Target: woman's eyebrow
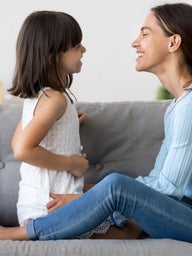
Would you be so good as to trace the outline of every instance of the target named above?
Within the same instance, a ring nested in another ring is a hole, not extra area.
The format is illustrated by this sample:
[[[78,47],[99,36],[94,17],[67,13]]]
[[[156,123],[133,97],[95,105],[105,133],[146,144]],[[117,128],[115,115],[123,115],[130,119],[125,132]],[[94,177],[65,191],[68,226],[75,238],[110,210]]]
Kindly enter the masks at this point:
[[[144,27],[141,27],[140,31],[142,31],[146,29],[151,30],[151,28],[147,26],[142,26]]]

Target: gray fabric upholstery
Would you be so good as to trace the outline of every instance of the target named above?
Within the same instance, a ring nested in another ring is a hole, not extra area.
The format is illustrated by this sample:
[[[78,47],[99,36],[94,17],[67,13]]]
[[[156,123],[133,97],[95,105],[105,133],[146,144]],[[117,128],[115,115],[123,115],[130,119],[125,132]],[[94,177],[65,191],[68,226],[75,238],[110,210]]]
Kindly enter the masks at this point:
[[[192,245],[188,243],[180,242],[168,239],[157,240],[151,239],[147,239],[143,240],[70,240],[48,241],[28,241],[30,242],[22,241],[23,242],[17,241],[0,241],[0,256],[191,256],[192,249]]]
[[[90,168],[86,176],[86,181],[93,182],[110,170],[115,169],[124,171],[132,176],[137,176],[140,174],[146,175],[153,166],[155,157],[160,147],[161,141],[164,135],[163,132],[163,114],[169,102],[129,102],[95,103],[79,103],[78,108],[83,112],[87,113],[88,117],[87,121],[81,126],[81,134],[82,144],[89,160]]]
[[[0,105],[0,201],[1,205],[0,210],[0,225],[12,226],[17,224],[16,211],[16,204],[18,193],[17,195],[18,189],[18,183],[20,179],[19,173],[19,169],[20,163],[16,162],[14,159],[11,147],[11,139],[16,125],[20,118],[21,114],[21,106],[17,105]]]
[[[145,175],[150,171],[154,164],[155,157],[160,147],[163,136],[163,118],[164,112],[170,101],[138,102],[128,102],[94,103],[81,102],[77,103],[77,108],[88,115],[88,119],[81,125],[80,132],[83,147],[89,161],[90,166],[85,178],[86,183],[95,183],[105,175],[110,172],[115,170],[125,172],[134,177],[140,174]],[[192,254],[192,244],[167,239],[146,239],[144,240],[131,240],[127,241],[123,240],[78,240],[46,241],[42,242],[38,241],[0,241],[0,255],[20,256],[31,255],[44,255],[48,256],[57,255],[73,256],[80,255],[84,256],[99,255],[108,255],[112,256],[121,255],[132,255],[136,256],[144,255],[148,256],[153,255],[187,256]],[[20,163],[15,161],[13,155],[11,147],[11,140],[15,127],[21,116],[22,105],[9,104],[11,105],[0,105],[0,201],[1,205],[0,210],[0,225],[13,226],[18,224],[16,214],[16,205],[18,190],[18,185],[20,178],[19,169]]]

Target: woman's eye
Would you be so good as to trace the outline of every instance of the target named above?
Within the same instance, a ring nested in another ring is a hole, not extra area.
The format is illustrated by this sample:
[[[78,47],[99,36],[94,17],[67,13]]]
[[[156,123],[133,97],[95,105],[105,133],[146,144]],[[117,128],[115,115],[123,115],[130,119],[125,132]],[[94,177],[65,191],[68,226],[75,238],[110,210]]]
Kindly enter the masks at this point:
[[[148,34],[146,30],[147,29],[143,29],[141,32],[142,36],[147,36]]]
[[[146,36],[147,34],[147,33],[143,31],[142,34],[142,36]]]

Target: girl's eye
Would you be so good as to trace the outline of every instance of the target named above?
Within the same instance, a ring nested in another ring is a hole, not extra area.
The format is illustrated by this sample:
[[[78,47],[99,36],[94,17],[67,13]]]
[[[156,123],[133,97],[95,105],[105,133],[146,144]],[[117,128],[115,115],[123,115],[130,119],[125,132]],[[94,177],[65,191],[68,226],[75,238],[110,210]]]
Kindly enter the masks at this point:
[[[77,49],[79,49],[81,45],[82,44],[78,44],[74,47]]]

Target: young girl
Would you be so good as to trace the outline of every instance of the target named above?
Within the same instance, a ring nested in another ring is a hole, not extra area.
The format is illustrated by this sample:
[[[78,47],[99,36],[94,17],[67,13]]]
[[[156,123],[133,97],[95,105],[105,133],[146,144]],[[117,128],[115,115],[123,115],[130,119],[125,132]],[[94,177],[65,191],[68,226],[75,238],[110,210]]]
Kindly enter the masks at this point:
[[[69,89],[72,82],[72,74],[80,72],[82,65],[81,59],[86,50],[81,43],[82,37],[82,32],[76,20],[68,14],[59,12],[43,11],[33,13],[26,18],[20,31],[17,42],[16,59],[16,65],[12,88],[8,89],[12,94],[24,98],[22,120],[18,126],[13,139],[13,147],[16,160],[22,161],[20,170],[21,174],[21,179],[17,206],[18,218],[20,225],[23,226],[25,220],[31,218],[33,219],[47,214],[46,204],[51,200],[50,193],[56,193],[61,194],[65,193],[76,194],[82,194],[84,185],[83,177],[88,167],[88,162],[85,156],[81,154],[81,149],[79,133],[79,122],[77,112]]]
[[[119,222],[132,218],[138,225],[142,227],[149,236],[153,238],[168,238],[192,242],[192,213],[190,197],[192,197],[192,97],[192,49],[191,45],[192,39],[192,5],[181,3],[176,4],[168,4],[157,6],[151,9],[145,20],[138,37],[132,44],[138,54],[136,70],[150,72],[156,75],[164,86],[175,97],[165,114],[165,136],[153,170],[145,177],[132,178],[118,173],[114,173],[105,177],[91,189],[77,199],[65,205],[45,216],[34,220],[29,220],[24,228],[1,228],[0,235],[0,239],[37,239],[42,240],[71,238],[84,233],[94,228],[110,216],[115,218],[114,221]]]

